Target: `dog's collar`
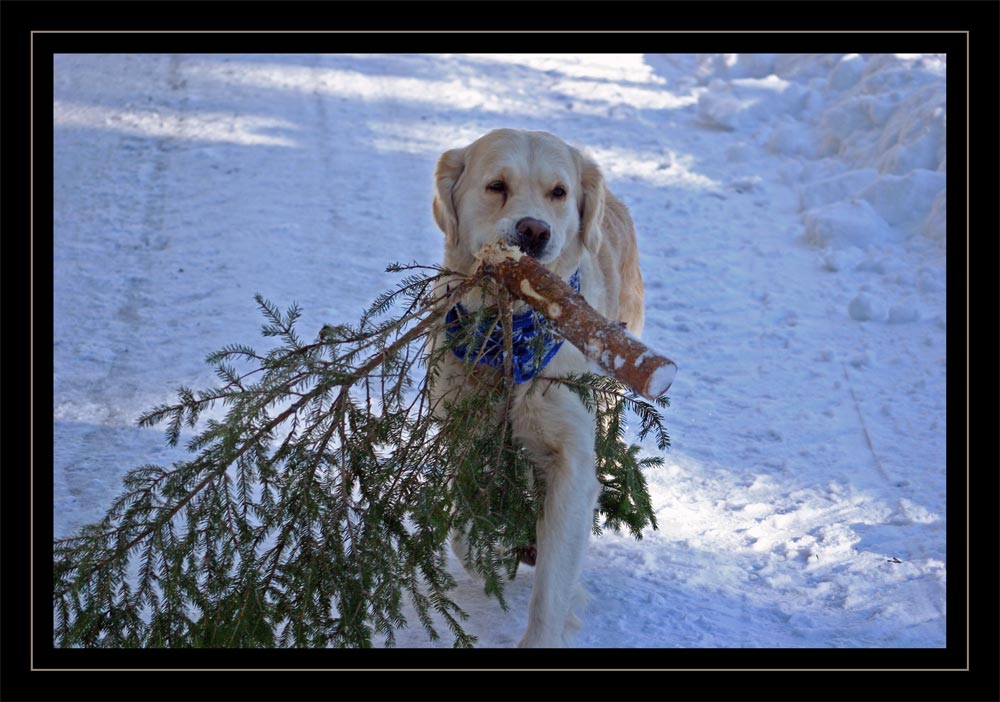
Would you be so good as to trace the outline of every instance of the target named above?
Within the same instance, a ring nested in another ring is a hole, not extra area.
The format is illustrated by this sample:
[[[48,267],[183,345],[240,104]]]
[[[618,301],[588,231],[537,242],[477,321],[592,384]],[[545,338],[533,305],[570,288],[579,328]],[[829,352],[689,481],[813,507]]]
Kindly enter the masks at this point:
[[[512,316],[512,357],[513,379],[516,384],[527,382],[539,374],[558,352],[564,341],[553,329],[545,317],[530,308],[524,312]],[[504,346],[503,331],[495,316],[487,315],[472,334],[465,331],[472,314],[459,302],[449,310],[446,316],[446,334],[449,342],[455,342],[457,337],[464,342],[453,343],[452,350],[459,359],[478,358],[477,363],[500,369],[504,366]],[[580,292],[580,273],[578,269],[568,280],[575,291]]]

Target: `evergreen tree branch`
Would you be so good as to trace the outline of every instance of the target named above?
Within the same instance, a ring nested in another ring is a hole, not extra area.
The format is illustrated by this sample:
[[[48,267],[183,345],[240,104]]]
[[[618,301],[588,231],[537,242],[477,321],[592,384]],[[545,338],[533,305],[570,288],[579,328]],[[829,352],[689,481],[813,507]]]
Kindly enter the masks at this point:
[[[476,640],[461,628],[467,616],[448,596],[456,581],[447,571],[446,546],[451,529],[467,528],[471,564],[483,577],[485,590],[504,606],[504,577],[516,573],[519,548],[532,543],[544,486],[510,429],[513,389],[511,360],[512,308],[518,293],[496,284],[489,267],[464,278],[442,268],[412,265],[393,268],[408,275],[395,289],[378,297],[356,325],[325,326],[316,341],[304,344],[296,328],[302,310],[295,304],[283,312],[259,295],[255,298],[265,319],[261,334],[279,341],[267,354],[236,343],[207,356],[222,384],[199,392],[181,387],[177,402],[157,407],[139,417],[140,427],[166,423],[166,441],[176,446],[184,426],[196,427],[202,414],[220,401],[226,408],[225,419],[209,419],[186,447],[197,456],[170,469],[145,465],[126,474],[124,489],[102,520],[54,543],[54,603],[59,646],[370,646],[376,633],[393,646],[397,629],[406,625],[401,604],[405,593],[430,639],[438,639],[438,620],[447,625],[456,646],[472,646]],[[639,458],[638,447],[624,444],[624,408],[638,412],[642,434],[655,431],[659,447],[670,445],[656,407],[606,378],[587,374],[559,379],[598,415],[597,466],[605,528],[627,527],[637,536],[655,522],[641,470],[656,464],[657,457]],[[431,346],[447,310],[477,286],[495,305],[477,311],[475,322],[503,330],[505,357],[502,369],[487,372],[477,364],[485,348],[469,354],[464,373],[479,391],[441,408],[428,387],[450,345]],[[427,367],[419,383],[411,379],[421,365]]]

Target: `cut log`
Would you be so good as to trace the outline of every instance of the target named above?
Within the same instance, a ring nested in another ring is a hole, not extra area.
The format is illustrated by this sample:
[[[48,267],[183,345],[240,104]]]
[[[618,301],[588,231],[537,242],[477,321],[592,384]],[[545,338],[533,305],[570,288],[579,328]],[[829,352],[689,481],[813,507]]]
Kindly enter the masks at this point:
[[[657,399],[669,390],[677,370],[676,364],[668,358],[650,349],[626,329],[623,323],[609,320],[602,315],[568,284],[530,256],[523,254],[517,249],[499,242],[485,246],[476,256],[480,261],[479,272],[494,279],[549,320],[556,332],[572,344],[604,371],[648,399]]]

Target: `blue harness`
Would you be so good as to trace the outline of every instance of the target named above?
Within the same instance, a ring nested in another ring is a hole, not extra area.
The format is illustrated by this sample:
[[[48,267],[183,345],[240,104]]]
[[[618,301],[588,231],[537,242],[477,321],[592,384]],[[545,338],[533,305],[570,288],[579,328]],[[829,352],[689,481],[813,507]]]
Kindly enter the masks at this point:
[[[512,317],[512,365],[514,383],[520,384],[531,380],[543,370],[559,350],[565,341],[552,330],[547,318],[530,308]],[[458,358],[464,360],[471,354],[471,358],[479,358],[478,363],[501,369],[504,364],[504,341],[502,325],[494,315],[485,317],[474,332],[474,347],[471,351],[466,344],[456,344],[451,348]],[[465,330],[472,315],[461,303],[457,303],[446,315],[446,335],[449,341],[466,334]],[[578,269],[570,278],[569,283],[576,292],[580,292],[580,275]],[[493,329],[487,338],[487,332]]]

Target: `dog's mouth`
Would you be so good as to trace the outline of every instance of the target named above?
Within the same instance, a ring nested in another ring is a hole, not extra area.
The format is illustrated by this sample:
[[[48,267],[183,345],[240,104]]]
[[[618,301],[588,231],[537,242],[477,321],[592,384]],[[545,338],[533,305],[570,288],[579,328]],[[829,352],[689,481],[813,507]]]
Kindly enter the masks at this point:
[[[544,264],[548,262],[551,258],[549,250],[548,242],[534,242],[526,241],[515,234],[505,234],[497,240],[510,247],[515,248],[523,254],[532,258]]]
[[[557,258],[557,248],[552,242],[548,240],[541,242],[525,241],[515,236],[507,239],[506,243],[511,246],[517,248],[521,253],[534,259],[543,264],[549,264]]]
[[[544,247],[535,247],[517,244],[517,248],[524,254],[532,258],[537,260],[541,259],[544,252]]]

